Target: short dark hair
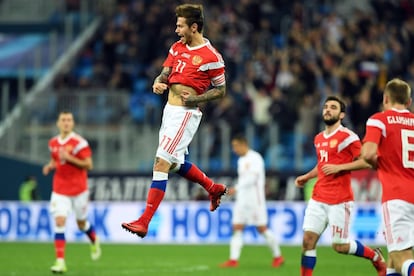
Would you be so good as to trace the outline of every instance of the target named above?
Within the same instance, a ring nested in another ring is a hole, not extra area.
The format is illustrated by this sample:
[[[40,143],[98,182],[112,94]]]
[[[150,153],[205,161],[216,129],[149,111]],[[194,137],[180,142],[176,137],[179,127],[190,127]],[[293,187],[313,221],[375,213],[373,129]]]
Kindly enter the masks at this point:
[[[197,31],[201,33],[203,29],[204,19],[203,10],[203,6],[200,4],[183,4],[178,6],[177,6],[175,10],[177,18],[178,17],[182,17],[186,19],[186,22],[188,26],[190,26],[195,23],[197,24]]]
[[[240,134],[235,134],[232,138],[232,142],[233,140],[237,141],[247,144],[248,144],[248,140],[247,139],[244,135],[239,133]]]
[[[57,114],[57,116],[58,120],[61,115],[71,114],[74,118],[74,115],[72,111],[65,109],[61,109],[63,110],[59,110]]]
[[[65,110],[60,110],[58,114],[58,115],[65,114],[72,114],[73,116],[73,112],[69,110],[63,109]]]
[[[346,113],[346,106],[345,102],[341,99],[339,97],[335,96],[331,95],[333,96],[328,96],[325,101],[325,103],[329,101],[335,101],[339,103],[340,105],[340,112],[342,112]]]

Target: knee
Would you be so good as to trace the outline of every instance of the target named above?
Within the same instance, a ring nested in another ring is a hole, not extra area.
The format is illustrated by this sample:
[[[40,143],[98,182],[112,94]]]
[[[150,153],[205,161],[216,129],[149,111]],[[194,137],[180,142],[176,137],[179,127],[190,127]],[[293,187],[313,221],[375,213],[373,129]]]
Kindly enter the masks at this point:
[[[395,256],[390,254],[389,262],[390,266],[391,267],[400,272],[401,272],[403,264],[404,261],[398,256]]]
[[[315,247],[311,241],[307,239],[304,239],[302,245],[304,251],[308,250],[312,250],[316,248]]]
[[[171,164],[165,160],[161,158],[156,158],[156,160],[154,164],[153,169],[155,171],[164,172],[168,173],[169,172],[172,165],[173,164]]]
[[[83,230],[85,228],[86,222],[87,221],[77,221],[78,228],[81,230]]]
[[[258,226],[256,227],[257,231],[261,234],[264,234],[267,230],[267,226]]]
[[[336,252],[343,254],[348,254],[349,250],[349,244],[338,244],[334,243],[333,242],[332,247]]]
[[[55,220],[55,225],[58,227],[63,227],[65,226],[66,218],[64,217],[56,217]]]
[[[389,260],[388,265],[389,265],[398,271],[401,272],[404,265],[404,262],[413,258],[412,251],[412,249],[406,249],[408,250],[398,251],[393,251],[389,253]]]
[[[303,251],[311,250],[315,249],[317,240],[317,237],[312,236],[314,235],[309,235],[305,234],[303,237],[303,244],[302,242]]]
[[[179,164],[175,163],[174,163],[170,165],[169,171],[170,173],[174,173],[178,172],[181,166]]]

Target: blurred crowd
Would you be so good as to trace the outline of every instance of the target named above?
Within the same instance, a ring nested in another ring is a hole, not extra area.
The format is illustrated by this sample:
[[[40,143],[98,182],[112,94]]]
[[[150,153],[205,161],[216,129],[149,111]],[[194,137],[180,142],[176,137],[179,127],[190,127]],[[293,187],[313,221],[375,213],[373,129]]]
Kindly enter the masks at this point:
[[[414,3],[407,0],[336,1],[246,0],[233,0],[223,1],[205,0],[196,2],[204,4],[206,21],[204,34],[223,55],[226,65],[228,92],[226,99],[204,106],[204,124],[210,124],[214,130],[214,122],[225,120],[231,128],[231,133],[242,132],[247,122],[253,124],[258,137],[267,137],[268,125],[276,122],[281,133],[288,135],[298,128],[308,142],[319,129],[321,103],[327,95],[334,94],[343,97],[347,101],[348,115],[344,123],[363,138],[366,119],[381,108],[382,90],[386,82],[393,77],[401,77],[414,86]],[[118,0],[116,10],[104,22],[98,33],[82,52],[73,70],[59,77],[55,82],[55,87],[68,87],[124,89],[130,91],[130,117],[138,123],[147,122],[157,123],[165,99],[151,93],[152,80],[159,74],[170,45],[179,38],[175,34],[175,2],[166,0]],[[264,154],[269,141],[261,141],[257,150]]]

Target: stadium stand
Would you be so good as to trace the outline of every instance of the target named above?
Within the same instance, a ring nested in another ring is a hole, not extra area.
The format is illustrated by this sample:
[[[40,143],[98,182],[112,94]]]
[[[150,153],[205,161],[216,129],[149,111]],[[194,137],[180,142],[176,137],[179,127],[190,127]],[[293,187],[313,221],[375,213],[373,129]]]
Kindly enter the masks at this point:
[[[320,128],[318,122],[321,101],[329,94],[341,95],[347,101],[349,117],[345,123],[363,137],[364,124],[369,115],[380,108],[382,89],[387,79],[399,76],[414,84],[414,7],[410,1],[403,0],[397,1],[279,1],[275,6],[271,0],[219,1],[205,0],[207,24],[205,33],[224,54],[227,68],[228,84],[228,98],[217,104],[203,106],[205,116],[200,133],[191,146],[191,158],[209,170],[225,170],[234,166],[234,157],[226,146],[232,134],[245,130],[254,147],[266,157],[266,165],[269,170],[284,171],[306,170],[314,164],[312,137]],[[53,80],[53,86],[41,93],[43,99],[37,98],[32,107],[25,107],[26,118],[21,123],[29,130],[22,140],[15,141],[16,131],[9,129],[8,135],[0,135],[1,141],[9,141],[9,149],[28,155],[33,160],[43,159],[37,138],[42,133],[50,134],[53,130],[52,116],[61,107],[76,108],[80,129],[93,144],[98,157],[97,170],[150,170],[154,144],[164,98],[152,94],[150,87],[152,80],[158,73],[169,43],[177,39],[174,33],[175,21],[173,10],[175,3],[162,0],[146,1],[120,0],[106,6],[112,11],[104,14],[98,29],[79,52]],[[20,149],[18,145],[32,145]]]

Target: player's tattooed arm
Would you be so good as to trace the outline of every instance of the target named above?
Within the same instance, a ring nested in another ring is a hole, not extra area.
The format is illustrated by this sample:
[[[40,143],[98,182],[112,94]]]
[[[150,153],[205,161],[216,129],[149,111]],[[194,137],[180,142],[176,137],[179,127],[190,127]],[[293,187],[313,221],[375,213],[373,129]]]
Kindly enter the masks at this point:
[[[192,105],[196,104],[210,101],[222,98],[225,96],[226,92],[226,86],[224,85],[220,85],[222,86],[217,86],[211,89],[200,95],[194,96],[196,95],[189,96],[185,101],[186,105]]]
[[[156,77],[153,84],[152,88],[154,93],[159,94],[163,94],[165,90],[166,91],[168,87],[167,82],[168,84],[168,78],[171,72],[171,68],[169,67],[163,67],[162,71],[159,76]]]
[[[157,76],[154,81],[154,85],[156,83],[166,83],[168,82],[168,78],[171,72],[172,68],[170,67],[163,67],[162,71],[161,71],[160,75]]]

